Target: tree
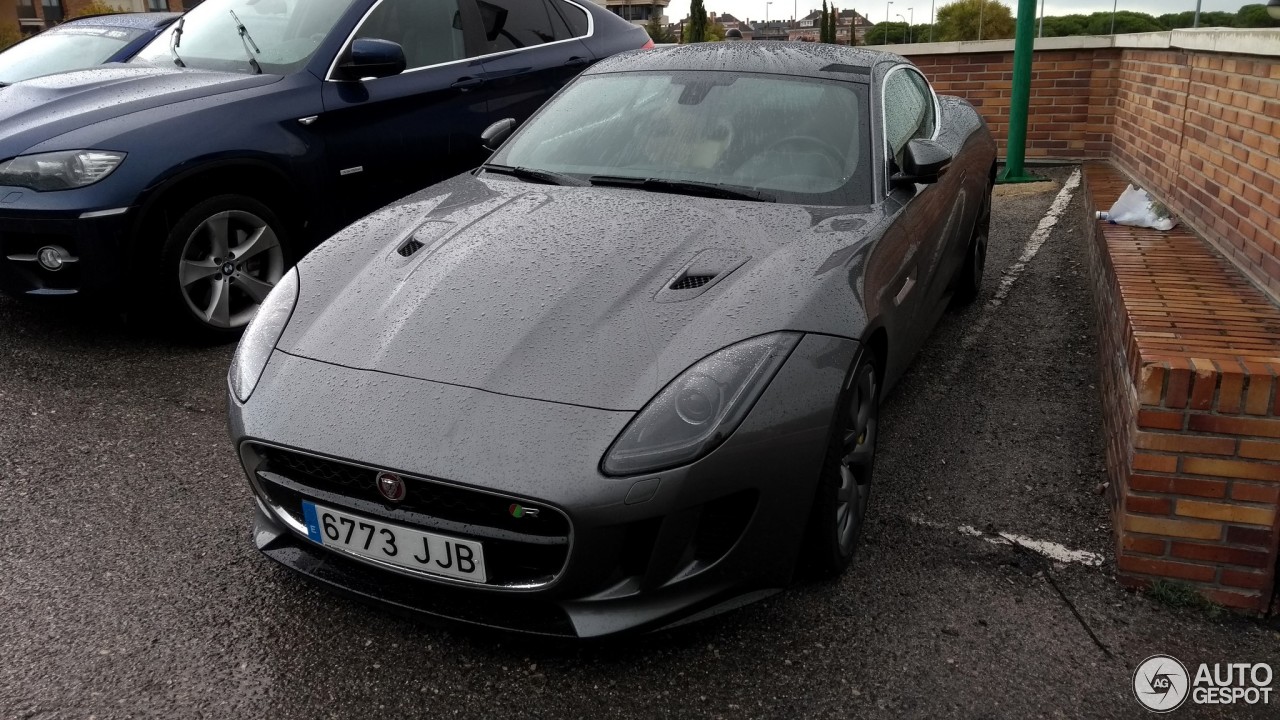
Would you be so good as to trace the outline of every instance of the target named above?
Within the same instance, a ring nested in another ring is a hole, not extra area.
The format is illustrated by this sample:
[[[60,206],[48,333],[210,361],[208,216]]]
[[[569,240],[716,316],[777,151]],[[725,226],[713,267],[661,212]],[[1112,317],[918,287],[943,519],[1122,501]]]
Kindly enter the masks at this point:
[[[870,45],[882,45],[904,43],[907,36],[907,24],[897,22],[882,22],[874,25],[865,35],[865,44]]]
[[[828,42],[829,12],[826,0],[823,0],[820,17],[818,21],[819,31],[818,41],[823,43]]]
[[[717,22],[708,26],[706,41],[713,42],[723,41],[725,39],[727,30],[723,25]]]
[[[938,9],[936,19],[937,30],[935,40],[942,41],[1002,39],[1014,38],[1015,21],[1008,7],[994,0],[957,0]],[[981,17],[981,32],[978,31]]]
[[[838,44],[838,25],[839,11],[833,4],[830,11],[829,16],[828,42],[834,44]]]
[[[653,42],[658,44],[675,42],[674,34],[661,21],[661,16],[657,14],[653,15],[645,26],[646,31]]]
[[[706,42],[708,38],[708,17],[703,0],[692,0],[690,11],[690,21],[683,42],[688,43]]]
[[[1272,19],[1264,4],[1251,4],[1241,7],[1237,13],[1235,27],[1244,28],[1255,28],[1280,27],[1280,20]]]
[[[91,15],[111,14],[124,12],[124,10],[101,0],[94,0],[91,2],[81,6],[67,14],[67,19],[71,19]]]
[[[8,47],[16,43],[22,39],[21,35],[16,26],[12,26],[4,24],[0,26],[0,50]]]

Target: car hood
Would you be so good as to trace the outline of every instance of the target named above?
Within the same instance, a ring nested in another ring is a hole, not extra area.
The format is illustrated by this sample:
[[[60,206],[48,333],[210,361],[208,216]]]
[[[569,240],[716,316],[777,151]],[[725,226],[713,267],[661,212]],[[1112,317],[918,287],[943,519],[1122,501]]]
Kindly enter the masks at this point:
[[[143,64],[111,64],[90,69],[42,77],[17,83],[0,89],[0,158],[17,154],[44,141],[98,122],[187,100],[268,84],[280,80],[277,75],[250,75],[159,67]]]
[[[288,353],[345,366],[470,387],[496,393],[611,410],[637,410],[676,375],[701,358],[736,341],[777,330],[840,332],[857,310],[818,291],[822,277],[848,257],[848,234],[831,230],[834,217],[842,217],[846,228],[870,224],[847,216],[870,212],[706,199],[615,188],[555,187],[466,175],[415,195],[351,226],[314,251],[300,265],[299,303],[277,348]],[[670,289],[683,273],[714,277],[700,288]]]

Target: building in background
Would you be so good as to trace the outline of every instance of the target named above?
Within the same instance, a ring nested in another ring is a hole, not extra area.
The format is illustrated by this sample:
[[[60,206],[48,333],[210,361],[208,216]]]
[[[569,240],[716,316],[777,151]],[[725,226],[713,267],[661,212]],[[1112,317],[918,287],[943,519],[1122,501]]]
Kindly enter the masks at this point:
[[[669,21],[664,13],[671,0],[651,0],[647,1],[629,0],[595,0],[596,4],[600,5],[617,15],[637,25],[645,25],[654,17],[658,18],[660,23],[666,25]]]
[[[850,8],[839,12],[837,23],[837,41],[841,44],[852,44],[861,45],[865,44],[865,34],[872,24],[863,16]],[[819,41],[819,30],[818,23],[822,13],[818,10],[814,10],[799,20],[796,27],[788,31],[788,39],[794,41]],[[855,39],[853,43],[849,42],[851,37]]]
[[[86,6],[91,4],[93,0],[0,0],[0,24],[9,24],[15,20],[23,36],[30,35],[58,24]],[[182,11],[198,4],[199,0],[106,0],[106,3],[126,12],[155,12]]]

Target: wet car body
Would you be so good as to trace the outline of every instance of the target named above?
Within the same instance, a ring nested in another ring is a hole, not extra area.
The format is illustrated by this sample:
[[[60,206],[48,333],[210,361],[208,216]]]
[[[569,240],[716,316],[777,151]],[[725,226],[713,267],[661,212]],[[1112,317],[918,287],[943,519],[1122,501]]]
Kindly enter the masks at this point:
[[[254,539],[261,552],[319,582],[412,612],[524,632],[589,637],[678,625],[773,593],[794,581],[832,433],[834,406],[858,357],[875,353],[884,386],[892,386],[946,306],[990,194],[995,147],[978,114],[960,99],[936,98],[937,142],[953,154],[949,169],[931,185],[891,182],[880,117],[885,78],[914,69],[899,56],[858,50],[744,43],[621,56],[587,71],[581,79],[613,73],[745,71],[857,85],[859,97],[875,98],[864,117],[867,145],[864,202],[841,206],[757,202],[606,187],[538,185],[484,171],[456,177],[357,223],[315,250],[297,269],[296,303],[247,401],[232,383],[229,426],[257,499]],[[780,332],[788,338],[785,356],[734,430],[695,460],[652,471],[611,473],[602,459],[673,380],[724,349]],[[304,502],[483,543],[490,568],[483,584],[423,575],[318,546]],[[378,493],[379,473],[393,473],[409,485],[408,498],[392,503]]]

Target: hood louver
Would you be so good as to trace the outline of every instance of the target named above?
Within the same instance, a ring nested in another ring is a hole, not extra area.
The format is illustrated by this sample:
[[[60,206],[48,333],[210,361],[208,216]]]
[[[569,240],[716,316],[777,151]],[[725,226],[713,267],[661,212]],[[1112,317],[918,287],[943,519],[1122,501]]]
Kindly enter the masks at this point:
[[[422,242],[414,238],[411,238],[397,249],[398,254],[403,257],[409,257],[425,246]]]
[[[712,248],[701,251],[670,280],[664,285],[655,298],[659,302],[677,302],[691,299],[703,294],[751,258],[733,250]]]

